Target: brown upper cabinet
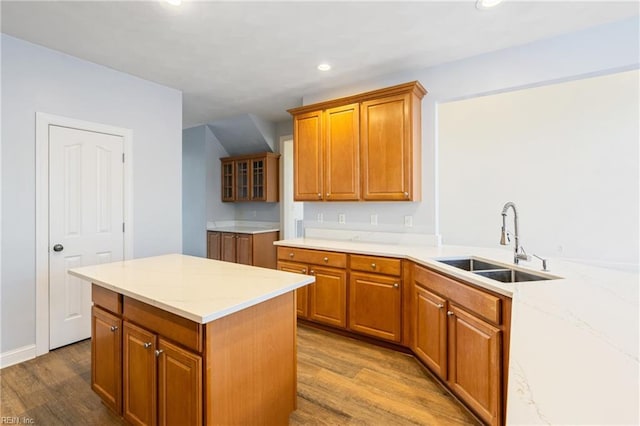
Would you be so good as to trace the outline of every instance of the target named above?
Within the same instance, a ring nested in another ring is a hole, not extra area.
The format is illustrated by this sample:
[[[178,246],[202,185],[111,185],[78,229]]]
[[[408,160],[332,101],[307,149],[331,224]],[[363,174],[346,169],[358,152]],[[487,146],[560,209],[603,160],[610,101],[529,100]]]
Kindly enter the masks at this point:
[[[279,198],[279,169],[278,164],[279,154],[269,153],[256,154],[221,158],[221,198],[223,202],[249,201],[277,202]]]
[[[293,116],[294,128],[294,200],[302,201],[420,201],[421,194],[421,100],[427,92],[418,81],[347,97],[288,110]]]

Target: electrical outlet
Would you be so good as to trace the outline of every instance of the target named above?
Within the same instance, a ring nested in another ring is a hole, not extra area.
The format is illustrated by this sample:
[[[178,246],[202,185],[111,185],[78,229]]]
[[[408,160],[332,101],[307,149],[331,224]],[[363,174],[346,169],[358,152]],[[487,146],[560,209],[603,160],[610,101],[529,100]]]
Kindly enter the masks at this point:
[[[371,214],[370,219],[371,226],[372,225],[377,225],[378,223],[378,215],[376,214]]]
[[[319,223],[323,223],[323,213],[318,213],[317,216],[317,222]]]
[[[409,215],[408,216],[404,216],[404,223],[405,227],[412,227],[413,225],[413,217]]]
[[[340,213],[339,215],[338,213],[338,223],[341,224],[345,224],[346,222],[346,217],[344,213]]]

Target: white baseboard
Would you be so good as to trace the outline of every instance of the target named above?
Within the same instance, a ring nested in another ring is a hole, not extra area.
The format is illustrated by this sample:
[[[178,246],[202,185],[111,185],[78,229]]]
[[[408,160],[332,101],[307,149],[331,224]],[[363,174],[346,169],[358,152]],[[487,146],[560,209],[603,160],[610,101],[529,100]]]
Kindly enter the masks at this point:
[[[32,359],[36,358],[36,345],[32,344],[11,350],[0,354],[0,369],[23,362]]]

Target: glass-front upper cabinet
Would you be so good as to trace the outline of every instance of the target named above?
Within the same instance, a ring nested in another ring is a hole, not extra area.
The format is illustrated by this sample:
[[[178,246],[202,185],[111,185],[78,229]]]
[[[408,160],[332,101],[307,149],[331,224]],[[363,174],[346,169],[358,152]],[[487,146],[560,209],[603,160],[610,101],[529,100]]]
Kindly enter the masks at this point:
[[[247,201],[277,202],[279,197],[279,154],[269,153],[221,158],[222,173],[221,180],[221,198],[224,202]]]
[[[255,159],[251,161],[252,166],[251,173],[251,179],[252,183],[251,190],[251,199],[255,201],[263,201],[265,197],[265,193],[264,189],[265,183],[265,178],[264,174],[265,170],[265,159]]]
[[[249,176],[250,172],[249,165],[251,161],[249,160],[239,160],[235,162],[236,178],[236,201],[248,201],[250,198]]]
[[[234,172],[234,161],[222,161],[222,188],[221,195],[222,201],[234,201],[235,197]]]

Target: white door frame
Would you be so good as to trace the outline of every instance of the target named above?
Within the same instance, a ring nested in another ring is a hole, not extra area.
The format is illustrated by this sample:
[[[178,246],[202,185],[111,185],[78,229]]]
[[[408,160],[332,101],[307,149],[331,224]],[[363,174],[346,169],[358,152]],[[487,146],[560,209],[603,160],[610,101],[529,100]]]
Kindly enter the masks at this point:
[[[124,184],[123,192],[125,232],[124,237],[124,259],[132,259],[133,251],[133,225],[132,174],[133,170],[132,143],[133,134],[132,130],[55,115],[40,112],[36,112],[36,222],[35,226],[36,244],[36,336],[36,357],[49,352],[49,228],[49,126],[53,125],[114,135],[122,137],[125,159],[123,180]]]

